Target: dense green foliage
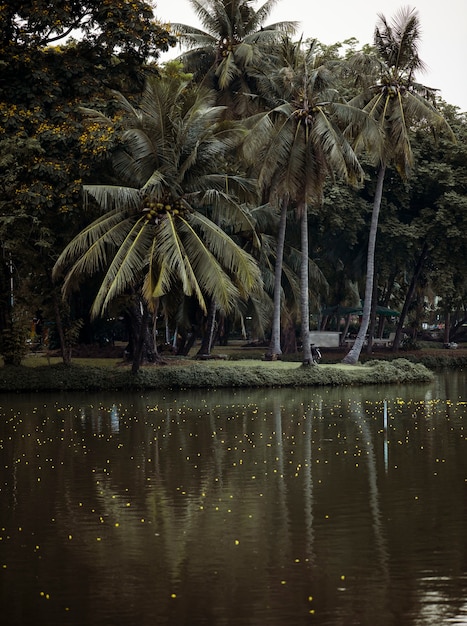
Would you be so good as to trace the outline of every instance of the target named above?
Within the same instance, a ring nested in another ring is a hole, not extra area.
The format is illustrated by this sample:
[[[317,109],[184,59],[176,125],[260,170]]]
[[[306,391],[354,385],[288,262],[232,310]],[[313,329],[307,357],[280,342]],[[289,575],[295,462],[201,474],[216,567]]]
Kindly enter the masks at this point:
[[[3,257],[11,261],[14,271],[14,298],[32,311],[41,306],[50,320],[60,308],[53,301],[54,291],[49,274],[54,261],[69,239],[86,224],[82,209],[82,184],[105,176],[105,156],[113,141],[112,128],[84,127],[80,106],[105,106],[113,89],[121,89],[137,97],[143,86],[146,74],[156,72],[145,64],[176,41],[165,29],[154,21],[151,7],[144,2],[94,1],[75,3],[48,2],[20,3],[7,0],[0,6],[0,237]],[[10,314],[7,301],[2,300],[0,314],[1,327],[6,326]],[[2,286],[7,289],[9,267],[2,265]]]
[[[140,293],[158,314],[158,330],[185,343],[209,334],[227,337],[232,325],[258,339],[269,337],[273,317],[272,296],[280,308],[280,340],[294,351],[301,319],[308,316],[306,308],[298,306],[298,283],[306,282],[313,323],[318,324],[324,306],[360,304],[369,272],[365,262],[379,159],[386,166],[378,231],[374,254],[374,301],[402,312],[398,332],[416,336],[424,323],[445,325],[444,343],[464,337],[466,320],[467,118],[414,80],[422,65],[417,53],[393,62],[384,33],[390,23],[382,19],[373,48],[356,49],[356,41],[325,47],[316,42],[295,42],[286,36],[293,32],[294,24],[265,25],[274,0],[256,12],[248,0],[211,0],[206,5],[195,2],[207,31],[176,24],[174,30],[191,49],[165,71],[185,97],[173,101],[153,143],[140,141],[149,123],[162,109],[155,88],[152,102],[141,100],[145,85],[164,85],[164,69],[156,65],[159,53],[175,43],[175,36],[155,21],[149,4],[112,0],[71,3],[19,3],[8,0],[0,6],[0,236],[3,262],[0,269],[0,323],[4,355],[16,364],[24,350],[23,333],[30,330],[30,320],[20,322],[19,310],[24,307],[30,317],[40,307],[69,356],[73,330],[81,326],[80,340],[93,341],[90,312],[106,269],[102,259],[118,249],[123,240],[109,232],[101,240],[101,257],[91,272],[75,272],[67,301],[60,300],[60,284],[51,282],[52,266],[78,233],[85,239],[89,224],[104,223],[106,210],[119,211],[101,200],[83,205],[83,189],[133,189],[140,202],[131,219],[141,225],[143,233],[156,232],[160,217],[146,201],[174,208],[177,202],[215,225],[224,244],[214,243],[217,260],[234,244],[256,259],[265,289],[247,301],[237,296],[252,294],[245,275],[235,284],[235,266],[227,268],[226,298],[215,292],[217,264],[201,264],[201,249],[192,242],[184,249],[169,246],[169,230],[153,238],[157,271],[148,272],[141,249],[132,248],[140,272],[132,273],[131,265],[120,265],[119,290],[99,294],[106,305],[93,311],[122,315],[128,294]],[[225,104],[221,118],[238,120],[234,133],[217,125],[216,138],[202,154],[187,114],[200,95],[197,89],[200,81],[215,89],[209,104],[218,123],[219,104]],[[276,149],[268,152],[266,134],[246,135],[256,142],[253,162],[246,163],[237,147],[243,123],[251,132],[253,111],[271,123]],[[365,178],[359,189],[352,189],[335,175],[347,173],[352,154],[339,133],[367,148],[357,156]],[[164,211],[173,244],[193,226],[180,212]],[[377,148],[373,127],[361,124],[363,108],[391,138]],[[274,285],[274,268],[279,254],[277,245],[281,210],[287,212],[283,225],[283,266]],[[456,138],[431,132],[440,112],[447,120]],[[321,132],[322,148],[302,159],[304,141],[312,146]],[[191,257],[200,272],[196,287],[185,264]],[[408,15],[413,41],[418,37],[418,22]],[[298,130],[296,145],[287,134],[289,127]],[[350,100],[355,116],[344,113]],[[194,147],[180,158],[182,145]]]

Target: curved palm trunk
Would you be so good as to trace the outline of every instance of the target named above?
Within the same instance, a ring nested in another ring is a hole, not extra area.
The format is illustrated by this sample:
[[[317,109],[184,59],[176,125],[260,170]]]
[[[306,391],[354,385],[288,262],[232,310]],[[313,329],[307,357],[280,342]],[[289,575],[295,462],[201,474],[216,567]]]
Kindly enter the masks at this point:
[[[309,324],[309,275],[308,266],[309,264],[307,206],[304,202],[299,208],[300,215],[301,235],[301,256],[300,279],[301,327],[303,358],[303,365],[308,366],[314,364],[311,351]]]
[[[386,168],[386,164],[382,163],[379,169],[373,207],[369,237],[367,257],[367,270],[363,314],[361,324],[357,338],[354,344],[342,362],[348,364],[357,364],[363,347],[369,324],[370,318],[373,290],[375,255],[376,239],[383,187]]]
[[[274,307],[271,334],[271,339],[268,350],[265,356],[266,360],[276,360],[282,354],[281,345],[281,307],[282,277],[283,259],[287,217],[287,203],[284,201],[281,208],[281,214],[280,219],[276,252],[273,302]]]

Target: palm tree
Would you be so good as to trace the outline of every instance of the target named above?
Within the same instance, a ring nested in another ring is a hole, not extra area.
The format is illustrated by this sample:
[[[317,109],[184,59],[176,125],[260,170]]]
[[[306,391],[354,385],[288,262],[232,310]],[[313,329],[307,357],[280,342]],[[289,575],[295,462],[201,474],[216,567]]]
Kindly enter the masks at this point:
[[[103,277],[91,310],[92,316],[102,315],[117,296],[137,288],[149,310],[155,312],[159,298],[175,290],[194,297],[203,311],[207,312],[207,301],[214,299],[221,311],[230,311],[239,300],[247,298],[261,284],[259,268],[253,258],[239,247],[229,235],[204,213],[222,211],[224,221],[231,215],[244,230],[252,225],[232,193],[235,188],[248,188],[239,177],[230,178],[228,191],[225,190],[227,176],[222,168],[226,151],[239,140],[236,127],[218,123],[222,117],[222,108],[213,106],[213,94],[191,89],[176,77],[148,81],[140,106],[137,110],[120,94],[118,100],[126,115],[123,137],[124,148],[115,155],[113,166],[120,185],[94,185],[85,187],[86,196],[94,199],[103,211],[102,215],[74,238],[66,247],[55,264],[54,275],[66,269],[63,292],[66,296],[83,277],[102,272]],[[98,114],[89,112],[95,122],[99,120],[108,125],[109,120]],[[140,365],[137,358],[133,363],[135,371]]]
[[[303,354],[303,363],[307,365],[312,363],[309,329],[309,298],[308,205],[317,205],[321,202],[326,179],[335,173],[353,182],[361,179],[362,171],[355,154],[337,122],[348,124],[355,116],[362,117],[361,113],[338,101],[333,81],[334,75],[321,61],[318,55],[316,42],[312,42],[306,51],[300,42],[294,43],[285,38],[269,66],[258,79],[262,93],[270,104],[270,110],[265,114],[259,114],[250,121],[251,129],[245,141],[244,148],[248,158],[258,164],[258,178],[260,187],[267,191],[271,200],[276,198],[284,213],[288,206],[295,208],[300,224],[301,252],[300,277],[300,300]],[[278,307],[275,313],[276,333],[273,327],[273,338],[277,336],[277,318],[280,314]],[[276,278],[281,275],[281,259],[276,265]],[[278,347],[274,345],[274,351],[279,352]]]
[[[278,0],[268,0],[256,11],[252,5],[252,0],[189,0],[196,14],[205,30],[179,23],[172,24],[172,29],[176,32],[180,42],[189,48],[180,58],[187,71],[194,73],[197,83],[203,81],[209,88],[214,88],[218,94],[217,103],[227,106],[226,114],[235,117],[242,117],[251,112],[254,101],[250,69],[255,66],[268,47],[279,41],[284,34],[293,34],[297,26],[297,22],[282,22],[270,25],[264,24]]]
[[[179,57],[186,71],[193,73],[196,81],[213,89],[216,93],[216,104],[225,106],[224,112],[226,118],[243,118],[258,110],[259,100],[256,93],[252,70],[276,42],[286,33],[295,32],[296,22],[283,22],[265,26],[265,22],[278,0],[268,0],[256,11],[251,0],[189,0],[202,24],[203,30],[184,24],[176,23],[171,26],[177,34],[180,41],[188,50]],[[207,325],[213,329],[212,319],[216,309],[216,303],[212,302]],[[202,348],[205,353],[210,342],[206,336],[207,341],[202,343]]]
[[[406,7],[398,12],[390,24],[381,14],[374,35],[375,54],[359,54],[354,57],[351,64],[359,77],[363,77],[367,83],[360,94],[349,102],[354,106],[360,107],[378,124],[383,140],[382,151],[378,151],[378,159],[379,163],[369,236],[367,255],[367,267],[363,313],[361,325],[355,343],[343,360],[344,363],[353,364],[358,361],[365,339],[370,319],[373,289],[376,237],[386,169],[390,165],[394,165],[402,177],[407,177],[413,162],[413,158],[410,139],[410,129],[413,124],[424,122],[438,129],[443,128],[451,132],[447,123],[434,106],[435,90],[415,82],[415,72],[424,70],[424,65],[418,54],[418,46],[420,38],[420,25],[417,11]]]

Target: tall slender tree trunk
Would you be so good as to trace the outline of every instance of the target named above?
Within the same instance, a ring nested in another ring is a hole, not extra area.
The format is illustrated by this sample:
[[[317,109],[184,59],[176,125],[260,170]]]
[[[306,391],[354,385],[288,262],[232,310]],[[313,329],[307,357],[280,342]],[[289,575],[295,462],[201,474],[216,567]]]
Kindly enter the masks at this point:
[[[143,309],[140,317],[139,318],[139,330],[133,356],[132,366],[131,370],[133,374],[137,373],[142,363],[143,359],[143,353],[147,331],[148,322],[149,314],[147,306],[143,305]]]
[[[297,354],[297,345],[296,328],[295,323],[291,316],[288,313],[285,317],[282,317],[281,326],[281,346],[283,354]]]
[[[71,347],[67,344],[65,332],[62,319],[59,301],[59,296],[54,292],[53,298],[53,302],[55,319],[57,331],[59,338],[62,356],[63,363],[67,366],[71,365]]]
[[[164,364],[164,362],[158,353],[157,346],[154,336],[149,327],[149,318],[150,316],[147,304],[139,297],[131,304],[130,315],[131,322],[134,326],[134,335],[135,339],[133,349],[132,362],[132,366],[131,370],[134,375],[138,372],[140,367],[143,362]],[[153,314],[155,318],[157,314],[157,308]]]
[[[268,350],[265,356],[266,360],[276,360],[282,354],[281,345],[281,331],[282,275],[284,248],[286,230],[287,214],[288,205],[285,200],[282,202],[276,251],[274,286],[273,303],[273,316],[271,334],[271,338]]]
[[[3,248],[3,262],[0,266],[0,331],[7,328],[9,320],[11,319],[12,310],[14,303],[13,264],[11,257],[11,253],[9,253],[9,259],[5,261],[5,249]]]
[[[443,343],[447,345],[450,341],[450,336],[451,316],[450,312],[447,308],[445,311],[444,318],[444,322]]]
[[[209,306],[205,332],[202,338],[201,345],[197,353],[196,357],[201,357],[210,356],[212,347],[213,339],[216,317],[217,306],[215,301],[216,300],[212,299]]]
[[[397,273],[397,269],[393,269],[393,270],[388,280],[383,298],[381,304],[384,306],[389,307],[390,299],[394,286]],[[380,316],[378,324],[378,337],[382,337],[384,332],[384,328],[386,321],[386,316]]]
[[[413,299],[418,282],[428,256],[428,244],[425,242],[419,257],[413,273],[411,281],[404,303],[398,323],[392,349],[393,352],[398,352],[402,338],[403,329],[410,305]]]
[[[300,291],[301,315],[301,329],[303,357],[303,365],[308,366],[314,364],[311,351],[309,323],[309,256],[308,233],[307,206],[305,201],[299,207],[301,231],[301,256],[300,279],[301,288]]]
[[[373,278],[372,301],[368,334],[367,354],[371,354],[373,350],[373,338],[375,334],[376,324],[376,317],[377,295],[377,283],[378,281],[376,271]]]
[[[348,353],[343,359],[343,363],[350,364],[357,364],[363,347],[369,324],[371,311],[374,274],[375,254],[377,230],[386,168],[386,164],[382,163],[378,172],[372,215],[369,237],[367,256],[367,269],[365,293],[362,320],[356,340],[354,344]]]
[[[340,344],[341,346],[345,345],[345,339],[347,335],[350,324],[351,319],[351,315],[347,314],[344,319],[345,319],[345,326],[340,338]]]

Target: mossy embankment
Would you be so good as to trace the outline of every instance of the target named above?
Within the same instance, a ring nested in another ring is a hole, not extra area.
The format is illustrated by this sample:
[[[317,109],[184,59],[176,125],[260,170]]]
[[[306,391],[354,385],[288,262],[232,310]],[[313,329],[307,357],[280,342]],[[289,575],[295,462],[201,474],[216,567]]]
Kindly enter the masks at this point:
[[[36,367],[21,366],[0,368],[0,392],[75,391],[94,391],[115,390],[132,391],[160,389],[216,388],[293,387],[424,383],[433,380],[433,373],[422,364],[413,363],[406,359],[396,359],[391,361],[372,360],[361,365],[325,364],[305,367],[298,363],[281,361],[271,362],[255,360],[231,361],[173,361],[163,366],[143,366],[137,374],[132,374],[129,367],[120,365],[93,366],[74,363],[67,367],[62,364],[49,364]]]

